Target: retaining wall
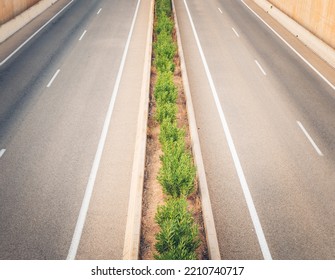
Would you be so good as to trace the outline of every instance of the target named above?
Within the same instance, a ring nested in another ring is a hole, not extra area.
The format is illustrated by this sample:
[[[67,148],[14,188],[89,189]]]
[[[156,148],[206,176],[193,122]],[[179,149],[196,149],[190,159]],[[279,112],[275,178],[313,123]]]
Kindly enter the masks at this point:
[[[272,4],[297,22],[326,43],[333,48],[335,48],[335,0],[267,0]]]
[[[8,21],[12,19],[35,4],[41,0],[0,0],[0,24],[3,24]]]
[[[6,6],[7,11],[12,13],[13,18],[8,20],[4,23],[0,23],[0,44],[6,40],[15,33],[36,17],[42,13],[52,5],[59,0],[0,0],[0,5],[2,18],[0,17],[4,22],[6,17],[6,19],[10,18],[8,14],[6,14],[2,8]],[[66,0],[65,3],[69,3]],[[19,13],[16,16],[15,13]],[[12,2],[12,4],[9,3]]]

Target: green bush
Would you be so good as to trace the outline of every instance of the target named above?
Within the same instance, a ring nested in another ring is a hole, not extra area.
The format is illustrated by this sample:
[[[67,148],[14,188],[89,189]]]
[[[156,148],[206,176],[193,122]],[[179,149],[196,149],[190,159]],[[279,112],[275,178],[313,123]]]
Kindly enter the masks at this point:
[[[180,142],[184,141],[185,137],[185,130],[178,128],[176,122],[163,121],[161,124],[160,129],[159,140],[162,146],[164,151],[166,147],[174,145],[175,143],[180,141]]]
[[[161,124],[164,120],[171,122],[173,122],[176,118],[177,108],[176,104],[172,103],[167,103],[163,104],[159,104],[156,109],[155,119]]]
[[[155,258],[159,260],[195,260],[196,256],[195,251],[200,244],[198,229],[191,214],[187,209],[187,204],[186,200],[182,198],[183,199],[171,199],[167,201],[166,205],[159,207],[155,219],[161,229],[159,233],[156,236],[157,242],[155,246],[159,254],[155,255]]]
[[[166,32],[162,32],[157,36],[157,40],[154,44],[154,51],[155,57],[154,64],[159,72],[174,72],[175,66],[173,62],[173,59],[177,49],[175,43],[174,43],[171,35]]]
[[[170,60],[166,57],[162,55],[156,55],[155,58],[154,64],[158,72],[171,72],[173,73],[175,69],[175,64]]]
[[[155,11],[158,18],[162,15],[162,14],[167,16],[170,17],[172,13],[172,4],[170,0],[157,0],[156,2]]]
[[[164,14],[162,14],[159,18],[159,19],[156,23],[154,29],[155,33],[158,35],[163,32],[165,32],[169,34],[172,34],[173,29],[174,25],[172,20]]]
[[[163,56],[171,60],[173,59],[176,52],[176,46],[172,39],[171,35],[165,32],[161,32],[157,37],[157,39],[155,43],[154,44],[154,51],[156,56]]]
[[[173,197],[187,196],[191,194],[194,190],[194,183],[195,179],[196,171],[195,167],[193,163],[191,154],[185,149],[185,143],[184,139],[180,139],[182,140],[176,142],[172,142],[171,145],[164,145],[164,154],[160,157],[162,165],[159,171],[157,178],[160,184],[162,185],[164,193]]]
[[[177,89],[173,81],[173,74],[170,72],[163,72],[158,74],[158,76],[156,84],[154,90],[154,94],[156,101],[158,104],[167,103],[176,103],[177,97],[178,94]]]

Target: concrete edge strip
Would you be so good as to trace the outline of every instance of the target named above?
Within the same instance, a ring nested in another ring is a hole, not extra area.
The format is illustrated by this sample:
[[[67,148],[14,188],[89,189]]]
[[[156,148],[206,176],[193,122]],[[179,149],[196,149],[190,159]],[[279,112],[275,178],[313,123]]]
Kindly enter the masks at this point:
[[[123,254],[123,260],[137,260],[139,256],[142,210],[142,200],[144,179],[145,159],[146,151],[147,129],[149,106],[150,77],[151,69],[152,45],[154,6],[154,0],[151,0],[150,16],[147,37],[145,56],[145,60],[141,92],[140,105],[138,119],[138,124],[136,137],[135,150],[133,162],[128,210],[128,214],[125,235]]]
[[[186,102],[188,117],[192,148],[193,153],[195,162],[197,169],[202,206],[203,217],[206,234],[206,239],[208,248],[209,258],[212,260],[221,260],[215,224],[210,199],[204,165],[201,151],[199,137],[191,95],[185,62],[181,40],[178,22],[175,7],[174,0],[172,0],[173,11],[175,22],[179,56],[180,57],[182,77],[185,96],[186,96]]]
[[[0,43],[4,42],[7,39],[27,24],[35,18],[41,14],[56,2],[60,0],[42,0],[15,17],[7,22],[0,26]]]
[[[252,0],[273,18],[279,22],[283,26],[291,33],[295,36],[308,47],[330,65],[335,68],[335,53],[334,49],[327,44],[296,21],[288,16],[274,5],[269,2],[270,1],[264,0]]]

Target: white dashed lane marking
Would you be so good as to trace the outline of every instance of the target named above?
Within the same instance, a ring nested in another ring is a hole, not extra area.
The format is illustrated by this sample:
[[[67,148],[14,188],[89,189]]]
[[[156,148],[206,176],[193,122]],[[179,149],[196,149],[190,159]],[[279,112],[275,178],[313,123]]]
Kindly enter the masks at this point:
[[[80,38],[79,37],[79,41],[81,41],[85,35],[87,31],[86,29],[82,34]]]
[[[58,69],[51,79],[47,86],[49,88],[52,84],[56,78],[60,71],[60,69]]]
[[[0,152],[0,158],[3,156],[6,150],[7,149],[1,149]]]

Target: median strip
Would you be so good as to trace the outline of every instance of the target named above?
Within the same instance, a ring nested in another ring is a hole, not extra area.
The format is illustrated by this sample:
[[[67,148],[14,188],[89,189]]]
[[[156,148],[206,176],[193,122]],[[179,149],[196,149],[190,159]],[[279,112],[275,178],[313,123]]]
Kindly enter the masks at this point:
[[[153,55],[153,63],[151,71],[151,93],[148,126],[147,147],[142,222],[140,259],[172,259],[177,260],[208,259],[208,254],[205,231],[202,218],[201,204],[196,175],[196,168],[193,160],[185,96],[183,88],[180,64],[178,53],[171,0],[156,0],[155,13]]]

